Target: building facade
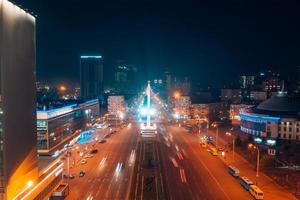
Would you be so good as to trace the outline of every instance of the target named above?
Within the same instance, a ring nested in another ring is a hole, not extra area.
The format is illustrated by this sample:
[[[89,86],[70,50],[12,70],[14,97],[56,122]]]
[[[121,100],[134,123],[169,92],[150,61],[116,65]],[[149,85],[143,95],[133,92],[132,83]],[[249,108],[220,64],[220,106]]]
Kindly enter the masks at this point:
[[[273,97],[263,102],[257,106],[250,109],[246,110],[240,114],[241,120],[241,131],[252,135],[258,137],[265,139],[299,140],[300,140],[300,103],[299,99],[294,99],[290,97],[285,96],[281,94]]]
[[[108,99],[108,112],[111,116],[112,115],[118,116],[122,114],[123,116],[126,110],[125,107],[125,101],[124,96],[109,96]]]
[[[95,98],[102,100],[103,96],[103,65],[102,56],[81,56],[80,59],[80,95],[83,100],[88,100],[97,99]]]
[[[191,117],[199,121],[204,121],[208,122],[213,121],[226,117],[228,117],[227,115],[228,111],[228,107],[226,102],[217,102],[215,103],[197,104],[192,104],[191,107]]]
[[[240,76],[240,88],[243,89],[253,89],[255,85],[255,76],[248,76],[242,75],[244,76]]]
[[[139,82],[140,76],[139,78],[138,68],[134,65],[125,63],[124,61],[117,61],[114,74],[115,81],[114,85],[115,89],[115,93],[120,95],[131,96],[136,94],[139,90]]]
[[[241,121],[240,114],[244,112],[244,110],[246,110],[252,107],[253,107],[253,105],[241,104],[231,104],[230,106],[229,117],[233,124],[240,124],[240,119]]]
[[[173,110],[176,116],[179,116],[176,118],[184,118],[182,119],[190,118],[190,111],[191,101],[189,96],[180,96],[175,98],[174,97],[173,104]]]
[[[224,101],[232,103],[237,104],[241,103],[241,90],[239,89],[222,89],[221,92],[221,101]]]
[[[263,91],[251,91],[250,94],[250,100],[254,102],[261,102],[266,100],[267,98],[267,92]]]
[[[0,88],[0,165],[0,199],[12,199],[27,187],[30,182],[38,180],[38,172],[36,142],[36,136],[35,132],[36,128],[35,107],[36,103],[35,94],[36,88],[35,84],[36,80],[35,75],[35,18],[30,14],[26,12],[17,6],[6,0],[0,0],[0,77],[1,81]]]
[[[99,103],[97,99],[95,100],[91,100],[83,103],[75,104],[70,105],[54,109],[46,110],[41,110],[37,111],[37,143],[38,153],[42,155],[54,155],[57,150],[58,150],[70,141],[70,140],[79,135],[80,131],[88,127],[89,123],[96,121],[96,119],[99,115]]]

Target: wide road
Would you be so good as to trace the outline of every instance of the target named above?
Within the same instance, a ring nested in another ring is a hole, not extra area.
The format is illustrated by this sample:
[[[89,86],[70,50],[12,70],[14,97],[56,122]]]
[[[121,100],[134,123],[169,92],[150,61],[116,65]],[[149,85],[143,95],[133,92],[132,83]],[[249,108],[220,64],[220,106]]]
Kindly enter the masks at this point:
[[[135,154],[138,137],[138,128],[133,124],[132,126],[124,128],[110,136],[104,144],[96,143],[95,148],[98,148],[98,153],[91,158],[87,158],[87,163],[83,164],[77,163],[75,167],[72,168],[70,172],[75,175],[74,179],[69,180],[70,188],[70,193],[67,199],[72,200],[81,200],[85,199],[89,200],[112,199],[126,199],[128,196],[135,158]],[[84,177],[78,177],[80,170],[82,170],[86,173]]]
[[[238,200],[249,199],[253,199],[248,192],[247,192],[240,186],[239,181],[228,174],[225,163],[217,157],[213,156],[199,144],[199,138],[195,135],[188,133],[185,129],[177,127],[173,124],[168,126],[160,126],[161,147],[163,158],[162,157],[164,175],[169,198],[175,200],[187,199],[191,200],[195,199],[204,200],[212,200],[214,199],[219,200],[240,199]]]

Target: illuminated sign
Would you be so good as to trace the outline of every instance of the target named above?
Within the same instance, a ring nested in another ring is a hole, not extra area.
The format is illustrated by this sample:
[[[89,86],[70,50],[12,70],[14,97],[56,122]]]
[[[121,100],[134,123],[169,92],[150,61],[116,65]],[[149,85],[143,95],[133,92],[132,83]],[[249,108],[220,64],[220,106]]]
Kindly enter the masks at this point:
[[[102,56],[80,56],[80,58],[84,59],[89,58],[102,58]]]
[[[77,109],[79,109],[75,107],[78,105],[74,104],[72,105],[71,105],[60,108],[44,111],[37,111],[37,119],[48,119],[59,116],[65,114],[69,113]]]
[[[244,113],[240,114],[241,119],[242,119],[255,122],[264,122],[268,121],[277,122],[281,119],[278,117],[273,117],[261,115],[253,114],[249,114]]]

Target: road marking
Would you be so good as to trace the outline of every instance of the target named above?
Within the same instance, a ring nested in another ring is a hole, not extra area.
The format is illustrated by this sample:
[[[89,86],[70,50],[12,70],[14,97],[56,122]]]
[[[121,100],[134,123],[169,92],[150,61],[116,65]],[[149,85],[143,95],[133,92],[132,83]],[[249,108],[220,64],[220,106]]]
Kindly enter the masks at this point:
[[[208,171],[208,173],[213,179],[217,184],[220,189],[224,194],[226,198],[230,200],[231,199],[221,186],[221,185],[215,177],[208,168],[203,162],[200,158],[199,160],[204,168]]]
[[[99,165],[99,168],[102,169],[103,168],[105,163],[107,159],[107,157],[103,157]]]
[[[187,181],[184,169],[181,168],[179,171],[180,172],[181,180],[183,183],[186,183]]]

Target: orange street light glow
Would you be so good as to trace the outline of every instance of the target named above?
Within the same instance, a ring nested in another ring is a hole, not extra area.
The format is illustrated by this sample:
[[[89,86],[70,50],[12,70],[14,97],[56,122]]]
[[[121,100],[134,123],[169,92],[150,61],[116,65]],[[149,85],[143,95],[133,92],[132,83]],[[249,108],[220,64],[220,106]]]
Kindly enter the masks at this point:
[[[233,135],[229,132],[224,133],[228,136],[229,136]]]
[[[180,97],[180,93],[179,92],[175,92],[174,95],[175,98],[179,98]]]
[[[54,174],[55,174],[62,169],[63,165],[63,163],[62,163],[50,173],[41,181],[36,185],[27,193],[21,198],[21,200],[25,200],[26,199],[41,185]],[[13,199],[18,199],[16,198],[22,194],[20,193]],[[26,189],[28,189],[27,187]]]
[[[61,92],[65,92],[67,90],[66,86],[62,85],[60,86],[59,87],[59,91]]]

